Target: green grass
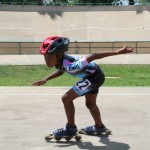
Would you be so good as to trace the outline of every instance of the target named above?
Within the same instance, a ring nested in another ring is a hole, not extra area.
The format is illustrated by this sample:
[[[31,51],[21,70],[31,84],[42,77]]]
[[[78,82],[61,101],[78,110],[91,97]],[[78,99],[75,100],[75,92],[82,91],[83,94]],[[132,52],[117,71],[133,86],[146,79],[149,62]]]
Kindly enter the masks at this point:
[[[112,79],[106,78],[106,80],[104,84],[104,86],[150,86],[150,65],[100,65],[106,76],[107,77],[119,77],[121,78]],[[0,86],[30,86],[34,81],[39,80],[47,76],[52,73],[56,69],[50,69],[44,65],[23,66],[22,66],[2,65],[0,67]],[[67,74],[65,74],[60,77],[52,80],[46,83],[44,86],[73,86],[76,81],[80,80],[79,78],[75,78]]]

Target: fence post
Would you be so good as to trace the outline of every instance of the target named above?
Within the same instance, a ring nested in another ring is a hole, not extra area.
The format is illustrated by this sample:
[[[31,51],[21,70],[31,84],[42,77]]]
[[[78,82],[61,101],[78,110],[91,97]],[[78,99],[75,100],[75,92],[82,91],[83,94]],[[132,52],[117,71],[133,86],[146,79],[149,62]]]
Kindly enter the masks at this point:
[[[89,55],[91,52],[91,42],[89,42]]]
[[[21,55],[21,43],[19,41],[19,55]]]
[[[136,55],[138,53],[137,50],[137,41],[136,44]]]
[[[114,51],[114,42],[112,42],[112,51]]]

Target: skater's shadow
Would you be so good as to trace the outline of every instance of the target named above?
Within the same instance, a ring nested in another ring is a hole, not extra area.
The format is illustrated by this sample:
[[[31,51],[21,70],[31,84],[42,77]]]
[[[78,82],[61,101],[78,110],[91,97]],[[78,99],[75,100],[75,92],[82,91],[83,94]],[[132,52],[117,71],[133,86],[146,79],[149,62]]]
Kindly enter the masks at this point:
[[[83,140],[79,141],[67,141],[69,142],[63,141],[57,141],[57,145],[55,146],[62,148],[68,147],[76,145],[80,148],[78,149],[94,150],[99,150],[101,148],[103,150],[129,150],[130,148],[130,146],[129,145],[125,143],[121,143],[112,141],[110,141],[108,136],[106,135],[101,135],[100,137],[100,141],[98,141],[102,144],[98,146],[97,144],[96,146],[92,143],[94,143],[93,141],[83,142]],[[51,140],[50,142],[52,142]]]

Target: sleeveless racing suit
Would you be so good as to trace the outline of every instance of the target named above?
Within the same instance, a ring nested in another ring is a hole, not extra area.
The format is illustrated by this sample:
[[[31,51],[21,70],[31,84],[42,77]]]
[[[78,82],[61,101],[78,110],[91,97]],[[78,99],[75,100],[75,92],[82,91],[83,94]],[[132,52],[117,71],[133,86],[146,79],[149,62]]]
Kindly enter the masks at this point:
[[[98,93],[98,90],[100,86],[104,83],[105,78],[104,74],[97,64],[94,62],[93,61],[89,63],[88,62],[85,57],[78,56],[64,55],[62,68],[57,69],[62,72],[66,72],[71,75],[82,79],[76,83],[73,87],[73,90],[80,96],[87,94],[93,94]]]

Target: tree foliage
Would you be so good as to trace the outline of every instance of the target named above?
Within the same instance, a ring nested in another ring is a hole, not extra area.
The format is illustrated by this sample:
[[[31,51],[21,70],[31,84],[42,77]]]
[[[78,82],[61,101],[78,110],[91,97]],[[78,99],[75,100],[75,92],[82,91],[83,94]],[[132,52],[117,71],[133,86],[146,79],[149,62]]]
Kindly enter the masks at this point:
[[[5,4],[14,4],[18,5],[16,4],[20,5],[18,4],[31,5],[29,4],[34,5],[32,4],[38,5],[42,5],[43,4],[43,0],[1,0],[0,3]]]
[[[48,3],[46,2],[48,4],[54,4],[52,5],[59,4],[68,4],[66,3],[70,4],[68,1],[69,0],[0,0],[0,3],[3,4],[14,4],[29,5],[43,5],[45,1],[48,1]],[[72,0],[72,3],[71,4],[77,4],[82,3],[80,4],[85,4],[87,3],[92,5],[99,4],[104,4],[108,5],[113,3],[111,2],[118,1],[120,0]],[[150,0],[139,0],[140,3],[145,4],[150,4]],[[132,5],[134,4],[134,0],[129,0],[129,4]]]
[[[1,0],[0,2],[6,4],[43,4],[44,2],[44,0]],[[95,3],[95,4],[98,3],[106,3],[104,4],[108,3],[106,4],[110,3],[110,4],[115,0],[73,0],[73,2],[74,4],[79,3],[92,3],[90,4]],[[49,0],[49,3],[51,3],[55,4],[56,2],[56,4],[61,3],[68,3],[68,0],[53,0],[53,2],[50,1],[52,0]]]

